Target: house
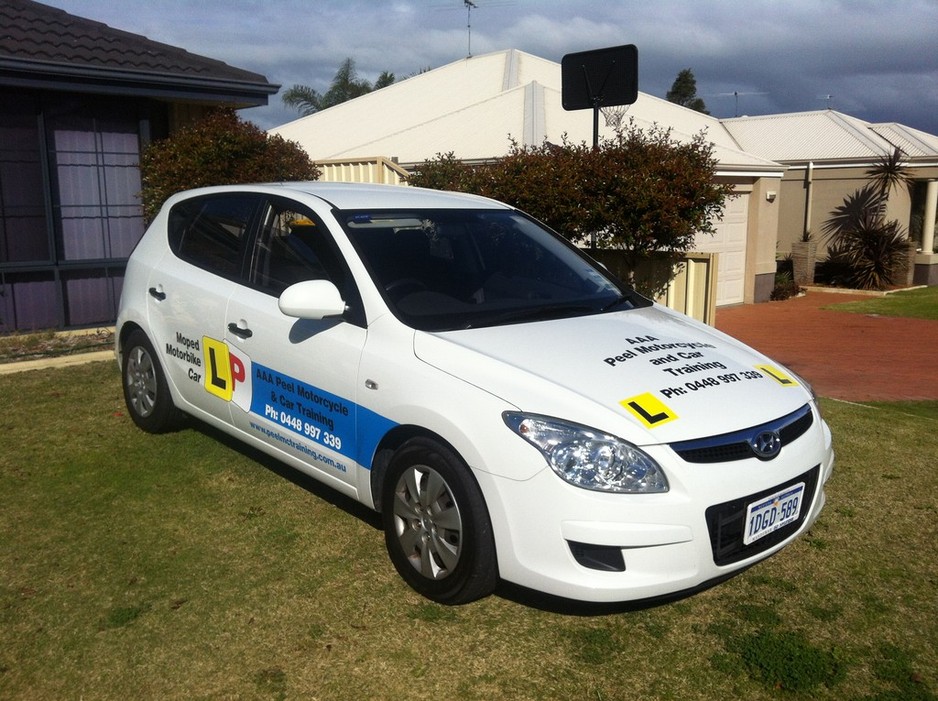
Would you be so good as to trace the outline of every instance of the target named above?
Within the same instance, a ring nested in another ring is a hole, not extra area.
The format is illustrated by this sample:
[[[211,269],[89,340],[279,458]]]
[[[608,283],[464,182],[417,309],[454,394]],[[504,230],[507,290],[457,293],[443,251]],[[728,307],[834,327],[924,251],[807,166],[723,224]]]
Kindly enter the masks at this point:
[[[324,179],[399,182],[408,170],[439,154],[450,153],[467,162],[482,162],[503,156],[509,151],[511,138],[523,145],[541,145],[545,140],[558,143],[565,137],[572,142],[592,142],[593,120],[591,111],[565,111],[562,106],[561,65],[520,51],[506,50],[462,59],[271,130],[287,139],[297,141],[324,170]],[[657,124],[672,128],[674,137],[688,140],[703,130],[714,145],[718,179],[733,184],[736,197],[729,199],[716,237],[698,240],[697,249],[720,254],[716,305],[767,300],[774,285],[777,215],[776,198],[785,169],[779,163],[741,148],[719,120],[640,92],[638,100],[624,111],[604,111],[604,135],[612,134],[610,123],[617,118],[633,119],[642,128]]]
[[[28,0],[4,0],[0,5],[0,332],[111,324],[115,318],[126,260],[144,230],[139,163],[141,148],[153,139],[164,137],[216,105],[247,107],[267,104],[268,97],[280,88],[260,75]]]
[[[808,232],[823,246],[823,225],[832,210],[867,182],[866,171],[897,148],[901,149],[903,162],[913,183],[911,190],[895,190],[890,194],[887,215],[909,231],[919,250],[915,260],[914,283],[938,285],[938,256],[935,252],[935,224],[938,205],[938,137],[897,123],[874,124],[831,110],[726,119],[722,124],[745,151],[786,165],[779,197],[779,253],[789,253],[792,244]]]

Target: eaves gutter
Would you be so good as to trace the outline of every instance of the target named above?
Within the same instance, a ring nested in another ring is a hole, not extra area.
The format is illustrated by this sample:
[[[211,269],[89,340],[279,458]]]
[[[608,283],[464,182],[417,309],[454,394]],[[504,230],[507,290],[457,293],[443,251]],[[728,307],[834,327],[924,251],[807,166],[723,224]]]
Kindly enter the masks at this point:
[[[785,168],[779,169],[742,168],[736,169],[729,168],[724,169],[718,167],[715,172],[715,176],[720,177],[765,178],[782,178],[785,173]]]
[[[880,161],[867,159],[842,159],[836,160],[801,161],[789,163],[787,168],[791,171],[803,171],[807,169],[809,162],[814,170],[829,169],[860,168],[872,168],[878,165]],[[905,159],[902,164],[907,168],[921,168],[934,167],[938,166],[938,160],[925,160]]]
[[[175,73],[158,73],[147,71],[32,61],[0,57],[0,86],[126,96],[233,103],[243,106],[268,105],[268,97],[278,92],[281,86],[266,82],[243,80],[231,78],[193,76]]]

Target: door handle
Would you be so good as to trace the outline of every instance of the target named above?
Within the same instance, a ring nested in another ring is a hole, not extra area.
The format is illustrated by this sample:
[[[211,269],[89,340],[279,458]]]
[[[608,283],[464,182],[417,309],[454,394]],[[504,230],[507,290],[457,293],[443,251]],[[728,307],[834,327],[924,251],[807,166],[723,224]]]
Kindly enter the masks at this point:
[[[250,338],[254,333],[248,328],[240,326],[236,322],[232,322],[228,324],[228,330],[233,334],[243,339]]]
[[[166,298],[166,294],[162,290],[161,285],[159,288],[155,287],[149,287],[148,293],[158,301],[164,301]]]

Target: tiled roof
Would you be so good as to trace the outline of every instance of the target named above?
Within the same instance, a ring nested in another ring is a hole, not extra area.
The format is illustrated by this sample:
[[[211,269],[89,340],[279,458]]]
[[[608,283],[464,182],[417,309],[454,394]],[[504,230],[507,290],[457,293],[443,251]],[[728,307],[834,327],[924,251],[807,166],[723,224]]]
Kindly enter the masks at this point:
[[[217,96],[226,89],[243,99],[253,95],[252,104],[266,103],[266,96],[275,93],[280,86],[270,84],[264,76],[131,33],[29,0],[3,0],[0,4],[0,84],[15,76],[22,85],[22,80],[34,80],[107,81],[118,85],[125,80],[139,95],[147,85],[160,92],[175,89]]]

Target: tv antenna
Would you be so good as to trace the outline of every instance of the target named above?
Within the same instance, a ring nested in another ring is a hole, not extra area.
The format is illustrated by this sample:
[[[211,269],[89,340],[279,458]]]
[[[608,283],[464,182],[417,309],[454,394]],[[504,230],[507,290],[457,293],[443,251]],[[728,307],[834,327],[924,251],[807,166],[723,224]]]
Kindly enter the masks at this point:
[[[467,10],[467,58],[471,58],[471,12],[473,8],[477,9],[477,5],[471,0],[463,0],[465,6]]]
[[[721,97],[726,97],[733,96],[735,104],[734,107],[734,117],[739,117],[739,96],[755,96],[768,95],[768,92],[746,92],[734,91],[730,92],[718,93],[714,96]]]
[[[826,100],[827,104],[827,109],[830,110],[831,108],[831,103],[832,95],[830,94],[824,94],[826,95],[821,95],[816,99],[821,99]]]
[[[472,58],[471,41],[471,27],[472,11],[483,7],[488,10],[489,9],[514,5],[517,0],[486,0],[483,2],[480,0],[460,0],[467,13],[467,58]],[[453,0],[420,0],[431,5],[430,9],[434,11],[445,11],[450,12],[459,9],[453,2]]]

